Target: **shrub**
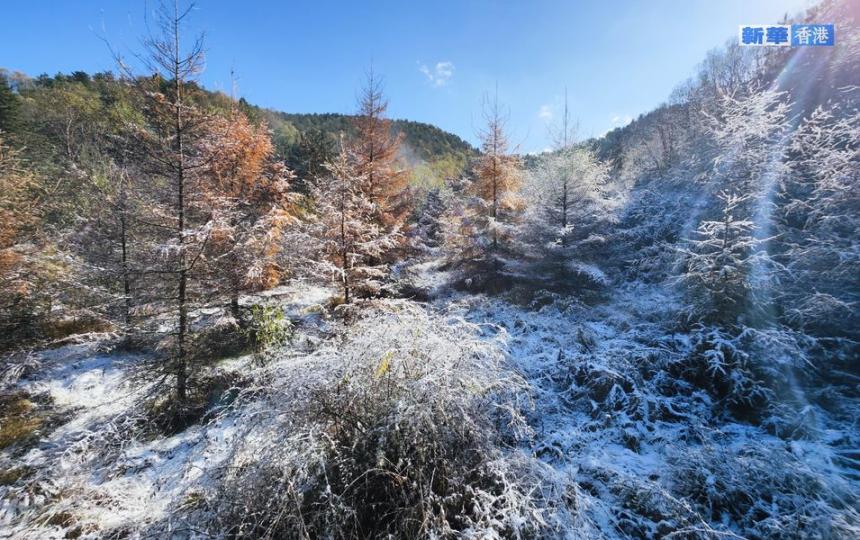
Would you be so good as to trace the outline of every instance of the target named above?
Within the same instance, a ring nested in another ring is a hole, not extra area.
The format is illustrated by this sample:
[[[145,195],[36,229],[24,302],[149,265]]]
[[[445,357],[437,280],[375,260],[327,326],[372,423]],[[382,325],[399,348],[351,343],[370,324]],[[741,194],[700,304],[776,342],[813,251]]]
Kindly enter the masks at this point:
[[[670,373],[686,380],[726,405],[730,411],[740,418],[752,420],[760,420],[761,415],[766,414],[769,406],[774,398],[774,392],[765,381],[758,363],[745,348],[740,337],[729,334],[716,327],[700,327],[691,335],[693,349],[685,359],[671,366]]]
[[[276,349],[285,345],[292,339],[293,331],[293,325],[286,317],[282,308],[277,306],[254,305],[251,311],[251,319],[249,327],[246,332],[254,348],[255,357],[260,361],[265,361]]]
[[[387,300],[349,325],[341,343],[326,346],[307,357],[293,358],[283,355],[264,374],[266,398],[260,401],[260,388],[254,391],[253,407],[238,407],[252,424],[220,485],[208,493],[207,502],[188,516],[203,522],[202,529],[236,538],[339,538],[439,537],[455,535],[528,537],[548,534],[567,507],[549,479],[543,465],[512,446],[530,434],[520,411],[528,402],[528,389],[522,378],[504,368],[504,355],[495,347],[477,339],[468,323],[435,319],[413,304]]]
[[[855,505],[850,503],[852,496],[843,483],[814,470],[783,447],[746,447],[738,451],[716,446],[706,446],[678,455],[675,472],[675,488],[679,495],[696,504],[706,518],[714,522],[721,521],[738,525],[748,538],[774,539],[787,538],[849,538],[856,533],[860,517]]]

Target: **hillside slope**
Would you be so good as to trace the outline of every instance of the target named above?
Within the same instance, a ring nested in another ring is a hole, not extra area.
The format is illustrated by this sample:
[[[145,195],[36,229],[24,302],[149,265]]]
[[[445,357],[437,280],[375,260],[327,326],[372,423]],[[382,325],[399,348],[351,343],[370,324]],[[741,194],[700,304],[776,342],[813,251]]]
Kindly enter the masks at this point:
[[[475,149],[468,143],[459,137],[430,124],[395,118],[392,122],[393,132],[402,134],[404,143],[417,159],[431,161],[448,156],[469,156],[475,154]],[[305,133],[312,130],[318,130],[324,132],[334,140],[341,132],[348,136],[354,133],[353,116],[334,113],[304,114],[288,113],[267,110],[263,113],[275,129],[287,123],[299,133]]]

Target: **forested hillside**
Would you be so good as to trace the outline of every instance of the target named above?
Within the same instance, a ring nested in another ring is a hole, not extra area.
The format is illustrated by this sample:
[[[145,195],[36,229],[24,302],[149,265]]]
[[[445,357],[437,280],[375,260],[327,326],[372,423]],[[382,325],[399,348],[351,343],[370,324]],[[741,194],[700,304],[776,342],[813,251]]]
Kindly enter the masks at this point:
[[[418,158],[429,161],[438,158],[450,155],[458,157],[468,157],[474,154],[474,150],[466,141],[455,135],[444,131],[435,126],[429,124],[407,120],[394,119],[392,123],[392,128],[395,133],[403,133],[404,142],[415,154]],[[353,118],[347,115],[330,113],[316,114],[295,114],[264,111],[263,113],[272,126],[279,126],[280,122],[286,122],[296,129],[299,134],[317,130],[322,131],[335,138],[340,133],[353,134]]]
[[[553,131],[556,147],[539,155],[517,155],[497,93],[485,99],[478,149],[430,125],[388,118],[385,88],[370,71],[353,114],[281,114],[199,86],[203,43],[183,34],[179,8],[165,7],[138,52],[145,68],[31,78],[5,72],[0,82],[0,536],[19,538],[860,538],[860,77],[860,14],[854,1],[825,0],[797,20],[838,22],[842,29],[834,47],[739,47],[735,40],[710,54],[661,106],[598,139],[577,140],[568,106]]]

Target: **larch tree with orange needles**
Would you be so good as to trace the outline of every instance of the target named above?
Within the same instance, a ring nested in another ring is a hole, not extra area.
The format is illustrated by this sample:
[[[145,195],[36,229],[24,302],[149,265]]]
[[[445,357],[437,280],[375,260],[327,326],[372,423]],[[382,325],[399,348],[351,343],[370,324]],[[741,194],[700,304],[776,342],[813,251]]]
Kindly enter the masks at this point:
[[[383,93],[382,80],[376,76],[371,68],[365,85],[359,97],[359,110],[354,122],[356,134],[349,146],[349,151],[356,173],[365,177],[365,195],[376,208],[374,217],[389,233],[402,228],[410,208],[407,185],[408,181],[408,172],[401,168],[398,161],[402,137],[392,133],[392,124],[387,115],[388,102]]]
[[[396,230],[389,230],[378,221],[377,207],[367,196],[369,180],[366,173],[356,166],[345,144],[341,142],[341,152],[327,166],[329,173],[327,177],[321,178],[313,185],[312,194],[318,217],[314,225],[314,238],[318,250],[323,256],[316,261],[315,267],[320,274],[338,283],[343,292],[343,301],[349,304],[356,293],[371,295],[378,293],[390,269],[381,257],[402,242],[402,235]]]
[[[274,159],[274,150],[266,124],[254,125],[243,113],[234,111],[229,118],[216,118],[212,136],[206,140],[205,147],[209,157],[204,189],[211,211],[211,239],[207,248],[207,258],[212,281],[220,284],[219,290],[226,292],[233,317],[241,323],[239,299],[242,292],[260,290],[277,285],[287,271],[282,258],[282,238],[287,228],[296,222],[295,211],[296,196],[289,191],[293,175],[282,163]]]
[[[506,119],[500,107],[497,95],[491,100],[485,98],[484,109],[485,128],[478,134],[481,140],[481,154],[473,168],[473,180],[468,190],[472,196],[463,207],[461,212],[452,216],[454,233],[449,237],[449,244],[453,246],[458,262],[482,281],[493,281],[504,270],[506,255],[510,251],[518,216],[522,208],[522,201],[518,194],[521,183],[521,164],[519,158],[512,154],[509,141],[505,130]]]

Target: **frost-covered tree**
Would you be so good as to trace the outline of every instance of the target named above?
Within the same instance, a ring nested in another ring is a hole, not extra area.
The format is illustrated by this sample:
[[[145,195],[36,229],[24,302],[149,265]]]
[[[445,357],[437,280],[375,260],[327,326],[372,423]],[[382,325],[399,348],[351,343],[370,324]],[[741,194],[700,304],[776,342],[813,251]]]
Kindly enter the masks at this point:
[[[541,162],[537,169],[526,176],[526,182],[523,190],[528,203],[535,213],[542,214],[538,221],[545,222],[548,227],[562,229],[555,240],[566,246],[569,228],[573,222],[572,215],[575,196],[573,192],[580,184],[591,183],[592,178],[582,178],[583,173],[578,166],[585,164],[579,158],[590,159],[591,155],[583,156],[584,150],[575,147],[575,134],[572,127],[567,100],[567,93],[565,92],[564,110],[559,131],[555,138],[556,151]]]
[[[595,266],[584,263],[591,243],[600,237],[594,233],[608,222],[611,208],[605,192],[610,167],[598,160],[593,151],[585,145],[577,144],[575,137],[576,123],[571,119],[565,91],[564,108],[559,126],[553,134],[555,150],[537,157],[536,162],[525,175],[522,193],[526,207],[523,226],[520,230],[520,238],[537,276],[564,288],[592,285],[594,280],[602,281],[602,274]]]
[[[104,161],[89,173],[91,194],[99,198],[101,204],[79,218],[81,228],[70,235],[72,251],[78,255],[82,266],[81,280],[102,298],[104,305],[100,311],[113,316],[125,331],[133,326],[133,313],[135,302],[136,271],[140,266],[138,247],[139,240],[137,222],[143,217],[139,212],[141,203],[137,183],[139,171],[131,165],[104,156]]]
[[[475,179],[472,185],[473,193],[485,204],[487,221],[485,231],[493,248],[497,248],[500,241],[509,236],[511,215],[519,206],[520,201],[517,195],[521,182],[520,160],[510,153],[510,144],[505,130],[506,119],[501,110],[496,93],[492,102],[486,101],[484,115],[486,126],[480,134],[482,154],[479,158],[475,167]]]
[[[186,48],[183,29],[191,9],[181,10],[177,0],[170,6],[163,4],[158,11],[158,32],[144,39],[145,53],[142,57],[153,76],[133,79],[143,102],[142,118],[133,133],[135,160],[146,174],[145,184],[148,188],[141,208],[148,218],[142,222],[147,239],[141,259],[140,275],[145,278],[141,292],[146,294],[147,311],[170,317],[173,321],[168,341],[162,348],[171,351],[160,371],[172,382],[176,411],[182,415],[187,401],[193,351],[189,313],[209,292],[202,279],[206,276],[204,255],[212,235],[211,218],[213,209],[207,196],[206,175],[213,159],[207,143],[215,127],[214,116],[194,102],[192,84],[203,65],[203,42],[200,36]]]
[[[292,173],[280,162],[274,160],[274,151],[269,132],[264,124],[254,126],[242,112],[233,111],[228,118],[213,119],[212,135],[205,140],[204,148],[209,157],[202,185],[207,202],[211,209],[209,227],[211,233],[206,252],[210,281],[214,285],[213,289],[227,297],[234,318],[240,322],[239,297],[242,292],[257,290],[277,285],[286,272],[282,255],[285,229],[296,223],[294,212],[295,195],[289,192]]]
[[[364,88],[360,92],[359,109],[354,121],[356,135],[348,144],[353,166],[357,172],[365,177],[365,190],[368,200],[376,206],[376,220],[388,229],[402,228],[409,211],[409,203],[407,187],[409,173],[400,167],[398,160],[402,137],[392,133],[391,121],[387,116],[388,102],[383,92],[382,81],[374,72],[371,66]]]
[[[378,294],[384,278],[389,274],[389,266],[381,261],[381,256],[393,248],[400,242],[402,235],[396,227],[390,230],[378,221],[377,207],[367,195],[370,188],[367,175],[356,162],[346,146],[342,142],[340,152],[333,161],[327,164],[329,175],[318,180],[311,190],[318,219],[312,226],[313,234],[322,256],[315,266],[318,272],[339,284],[342,289],[344,302],[349,304],[356,293],[367,294]]]
[[[691,316],[705,322],[730,325],[735,324],[741,314],[748,313],[758,300],[750,278],[754,265],[767,263],[766,253],[757,249],[761,242],[755,236],[755,224],[750,220],[744,218],[742,209],[751,197],[724,191],[717,196],[721,204],[721,219],[703,221],[699,226],[694,238],[689,240],[689,248],[684,249],[685,258],[682,279],[689,291],[692,303]]]
[[[0,347],[14,345],[12,340],[21,338],[20,333],[25,332],[35,316],[50,310],[51,300],[44,290],[44,282],[48,268],[40,259],[41,251],[36,242],[35,230],[39,225],[40,201],[39,184],[33,172],[27,169],[20,157],[20,152],[10,148],[4,139],[4,134],[0,133],[0,222],[0,336]]]
[[[511,253],[522,203],[519,193],[521,182],[521,164],[519,158],[512,154],[505,129],[506,119],[502,112],[496,95],[492,101],[485,100],[484,107],[485,129],[479,133],[481,140],[481,154],[473,167],[471,184],[467,188],[469,198],[461,205],[457,205],[449,217],[453,221],[452,234],[448,235],[448,243],[454,252],[455,259],[473,276],[467,279],[479,277],[481,281],[492,281],[504,271]]]
[[[543,158],[539,164],[526,175],[523,192],[527,204],[526,223],[523,233],[524,240],[533,247],[533,254],[542,272],[552,272],[552,279],[559,279],[569,286],[582,285],[574,282],[595,276],[589,265],[584,264],[590,244],[598,239],[601,226],[608,224],[612,209],[611,204],[604,193],[609,168],[597,159],[592,151],[581,146],[567,146]]]
[[[789,116],[790,106],[786,98],[786,93],[773,90],[760,90],[751,86],[743,95],[739,92],[721,95],[716,112],[705,114],[705,129],[712,142],[710,150],[713,157],[713,166],[706,179],[720,191],[728,189],[742,195],[751,195],[749,202],[753,204],[770,204],[768,199],[784,177],[786,170],[784,163],[787,147],[786,137],[791,125]]]
[[[584,231],[593,231],[598,223],[606,219],[611,206],[603,192],[608,177],[608,167],[597,159],[592,151],[580,146],[567,146],[546,157],[526,176],[522,194],[528,203],[526,215],[530,237],[544,255],[555,254],[560,257],[568,258],[574,255],[577,241],[585,239]]]
[[[773,199],[786,174],[787,135],[790,127],[788,115],[790,107],[783,92],[750,88],[744,95],[722,94],[716,113],[706,113],[706,133],[710,137],[713,166],[705,175],[705,185],[716,191],[716,207],[710,210],[717,218],[703,220],[690,243],[683,280],[688,284],[693,301],[693,315],[704,320],[724,324],[734,324],[741,314],[763,313],[770,301],[768,287],[776,279],[768,252],[771,216],[774,206]]]
[[[860,112],[828,106],[818,108],[799,125],[791,140],[791,178],[780,194],[783,204],[779,213],[781,241],[784,248],[779,257],[788,268],[792,279],[783,292],[788,320],[803,327],[817,328],[826,332],[855,332],[858,322],[856,304],[860,299],[860,289],[857,278],[860,273],[860,245],[856,236],[860,227]]]
[[[416,247],[422,250],[427,251],[432,250],[438,247],[442,241],[443,229],[442,219],[446,211],[446,204],[440,188],[437,187],[432,189],[428,192],[423,205],[419,208],[417,222],[414,229],[414,236]]]

